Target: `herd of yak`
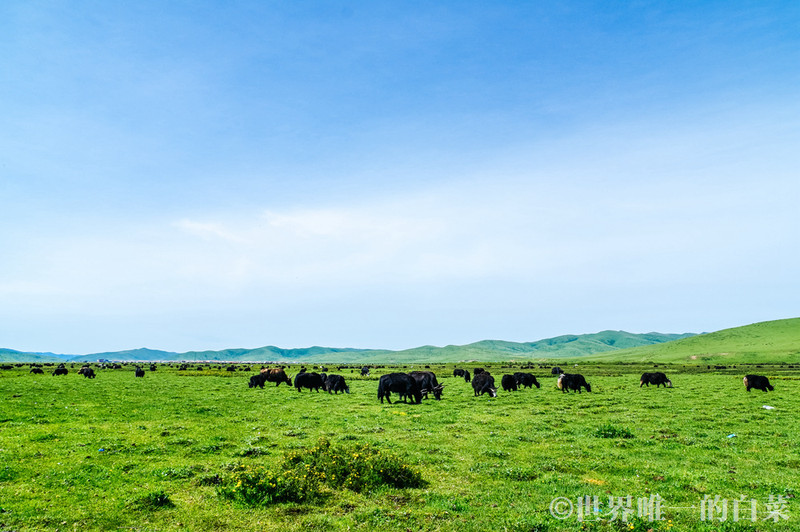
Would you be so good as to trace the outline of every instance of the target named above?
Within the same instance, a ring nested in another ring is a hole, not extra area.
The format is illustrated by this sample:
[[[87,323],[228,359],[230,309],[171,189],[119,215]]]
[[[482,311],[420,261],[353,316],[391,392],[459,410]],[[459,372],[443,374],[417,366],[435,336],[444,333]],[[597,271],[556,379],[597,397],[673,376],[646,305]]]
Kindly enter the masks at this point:
[[[408,398],[417,403],[431,394],[437,400],[441,399],[444,385],[439,383],[434,373],[430,371],[412,371],[408,373],[395,372],[380,376],[378,387],[378,397],[382,404],[385,398],[391,405],[390,394],[395,393],[406,403]],[[330,393],[349,393],[349,388],[343,375],[309,372],[302,368],[292,381],[282,368],[262,368],[259,373],[250,377],[249,388],[259,387],[263,388],[266,383],[273,382],[278,386],[283,383],[300,391],[304,388],[317,391],[321,389]],[[468,370],[456,368],[453,372],[453,377],[463,377],[466,383],[471,383],[476,397],[487,393],[492,397],[497,397],[497,390],[493,376],[482,368],[474,368],[472,376]],[[557,386],[562,392],[576,391],[581,394],[582,388],[591,393],[591,386],[583,375],[566,373],[559,366],[551,369],[552,375],[558,375]],[[513,391],[534,386],[540,389],[540,384],[532,373],[518,372],[512,375],[508,374],[502,376],[501,385],[504,391]],[[757,389],[765,392],[774,390],[767,377],[753,374],[744,376],[743,382],[746,390]],[[641,375],[640,387],[652,384],[658,386],[672,387],[672,383],[663,372],[648,372]],[[77,372],[87,378],[95,378],[96,374],[90,366],[85,365]],[[64,375],[69,373],[64,364],[60,364],[51,374],[56,375]],[[144,377],[146,372],[138,365],[135,370],[135,377]],[[33,367],[30,372],[36,374],[44,374],[40,367]],[[369,366],[361,369],[361,376],[369,376]],[[153,363],[149,369],[154,372],[156,367]],[[228,371],[235,370],[232,366],[228,366]]]

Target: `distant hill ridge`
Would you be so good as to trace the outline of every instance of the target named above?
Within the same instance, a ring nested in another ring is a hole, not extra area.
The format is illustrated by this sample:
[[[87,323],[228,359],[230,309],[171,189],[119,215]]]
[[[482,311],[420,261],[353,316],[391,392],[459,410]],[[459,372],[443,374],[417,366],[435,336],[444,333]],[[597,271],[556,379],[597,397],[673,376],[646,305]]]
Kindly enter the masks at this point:
[[[612,352],[599,353],[585,357],[587,361],[630,362],[652,362],[697,364],[706,363],[800,363],[800,318],[792,318],[764,322],[702,334],[655,345],[635,347]]]
[[[424,346],[400,351],[325,347],[315,346],[297,349],[285,349],[273,346],[178,353],[141,348],[132,350],[81,355],[58,355],[51,353],[26,353],[9,349],[0,349],[0,362],[11,363],[29,362],[96,361],[100,359],[135,362],[166,361],[269,362],[367,364],[405,364],[474,361],[478,362],[528,360],[538,361],[575,359],[603,362],[655,362],[674,363],[737,362],[800,362],[800,317],[758,323],[699,335],[693,333],[673,334],[653,333],[639,334],[610,330],[591,334],[567,335],[524,343],[495,340],[485,340],[466,345]]]
[[[402,363],[413,363],[426,361],[451,362],[466,360],[492,361],[552,357],[558,358],[583,356],[627,347],[648,345],[687,337],[693,334],[665,334],[657,333],[637,334],[620,331],[604,331],[599,333],[576,335],[566,335],[534,342],[521,343],[495,340],[486,340],[462,346],[453,345],[442,347],[426,346],[400,351],[345,348],[333,348],[314,346],[308,348],[290,349],[268,346],[252,349],[236,349],[197,351],[179,353],[145,348],[83,355],[58,355],[51,353],[27,353],[6,349],[0,349],[0,361],[9,362],[93,362],[101,359],[115,361],[143,362],[160,361],[217,361],[240,362],[279,362]]]

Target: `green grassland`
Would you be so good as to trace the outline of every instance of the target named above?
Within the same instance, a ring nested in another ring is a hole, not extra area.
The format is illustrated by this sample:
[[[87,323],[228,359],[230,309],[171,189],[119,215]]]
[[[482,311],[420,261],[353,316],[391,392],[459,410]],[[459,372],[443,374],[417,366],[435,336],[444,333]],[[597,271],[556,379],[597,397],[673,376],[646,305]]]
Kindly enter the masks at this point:
[[[582,363],[572,370],[587,375],[593,393],[562,394],[546,367],[531,368],[543,387],[476,398],[464,380],[452,376],[453,365],[432,365],[446,389],[442,401],[424,400],[422,404],[381,404],[376,397],[377,375],[393,368],[377,369],[369,379],[342,369],[353,393],[338,396],[279,387],[248,389],[249,372],[180,370],[164,367],[134,379],[132,367],[100,371],[91,381],[72,372],[62,377],[29,374],[27,367],[0,371],[0,530],[461,530],[727,530],[800,530],[800,368],[786,365],[708,369],[706,365],[658,364],[671,377],[675,388],[638,387],[640,372],[653,370],[653,364]],[[415,487],[374,484],[356,491],[333,483],[309,487],[306,500],[257,504],[232,496],[247,473],[263,468],[267,476],[290,470],[293,458],[319,450],[323,438],[346,465],[354,465],[364,451],[386,453],[386,462],[418,472],[425,484]],[[576,503],[585,496],[598,497],[600,512],[580,521],[575,513],[564,519],[555,518],[549,507],[558,496]],[[704,496],[729,499],[726,522],[702,520],[699,507]],[[658,494],[665,501],[662,522],[636,516],[636,501]],[[775,386],[775,392],[745,391],[740,378],[750,372],[767,375]],[[633,512],[625,522],[607,513],[609,498],[631,496]],[[783,502],[788,520],[764,520],[770,496]],[[508,364],[489,364],[499,386],[500,375],[520,370]],[[748,503],[734,523],[732,501],[744,495]],[[758,523],[749,522],[749,500],[756,500]]]

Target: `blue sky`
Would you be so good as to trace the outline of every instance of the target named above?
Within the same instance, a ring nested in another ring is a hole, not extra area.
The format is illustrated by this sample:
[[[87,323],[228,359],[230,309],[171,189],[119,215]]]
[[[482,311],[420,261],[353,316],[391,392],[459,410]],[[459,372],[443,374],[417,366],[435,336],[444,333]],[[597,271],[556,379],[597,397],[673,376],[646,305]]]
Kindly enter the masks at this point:
[[[463,344],[488,338],[521,341],[610,329],[638,332],[701,332],[798,315],[800,160],[800,5],[795,2],[109,2],[11,1],[0,3],[0,247],[0,347],[79,354],[142,347],[179,351],[272,345],[298,348],[312,345],[400,349],[424,345]]]

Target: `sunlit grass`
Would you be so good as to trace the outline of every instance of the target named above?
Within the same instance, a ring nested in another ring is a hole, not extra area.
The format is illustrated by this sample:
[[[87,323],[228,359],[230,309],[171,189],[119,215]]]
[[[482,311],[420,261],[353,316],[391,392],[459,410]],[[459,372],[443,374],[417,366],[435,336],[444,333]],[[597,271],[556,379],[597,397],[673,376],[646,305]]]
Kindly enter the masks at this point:
[[[377,379],[348,379],[352,394],[300,393],[284,386],[249,390],[246,374],[207,371],[198,377],[165,368],[136,380],[131,370],[100,371],[97,378],[34,376],[23,369],[0,372],[0,530],[111,530],[122,528],[205,530],[346,530],[479,530],[623,530],[619,522],[556,520],[548,508],[555,497],[644,497],[657,493],[673,508],[697,505],[705,495],[766,501],[770,495],[786,497],[791,520],[777,525],[761,520],[759,530],[798,529],[800,516],[795,497],[800,489],[800,382],[796,373],[785,368],[763,368],[777,389],[769,393],[744,391],[739,370],[706,371],[705,367],[666,367],[675,388],[638,388],[642,367],[623,365],[581,366],[594,392],[562,394],[544,369],[533,370],[543,387],[479,398],[463,380],[450,377],[452,370],[434,369],[445,384],[444,400],[380,405],[376,397]],[[338,471],[342,482],[320,483],[315,496],[293,500],[271,500],[252,507],[224,495],[237,481],[237,471],[282,471],[311,464],[319,471]],[[393,457],[421,475],[424,486],[371,483],[354,490],[344,485],[344,471],[368,470],[357,449]],[[669,509],[664,512],[676,530],[714,530],[694,509]],[[319,443],[326,440],[332,450],[349,452],[349,460],[325,466]],[[633,524],[668,531],[667,522],[639,521]],[[490,367],[496,376],[516,369]]]

